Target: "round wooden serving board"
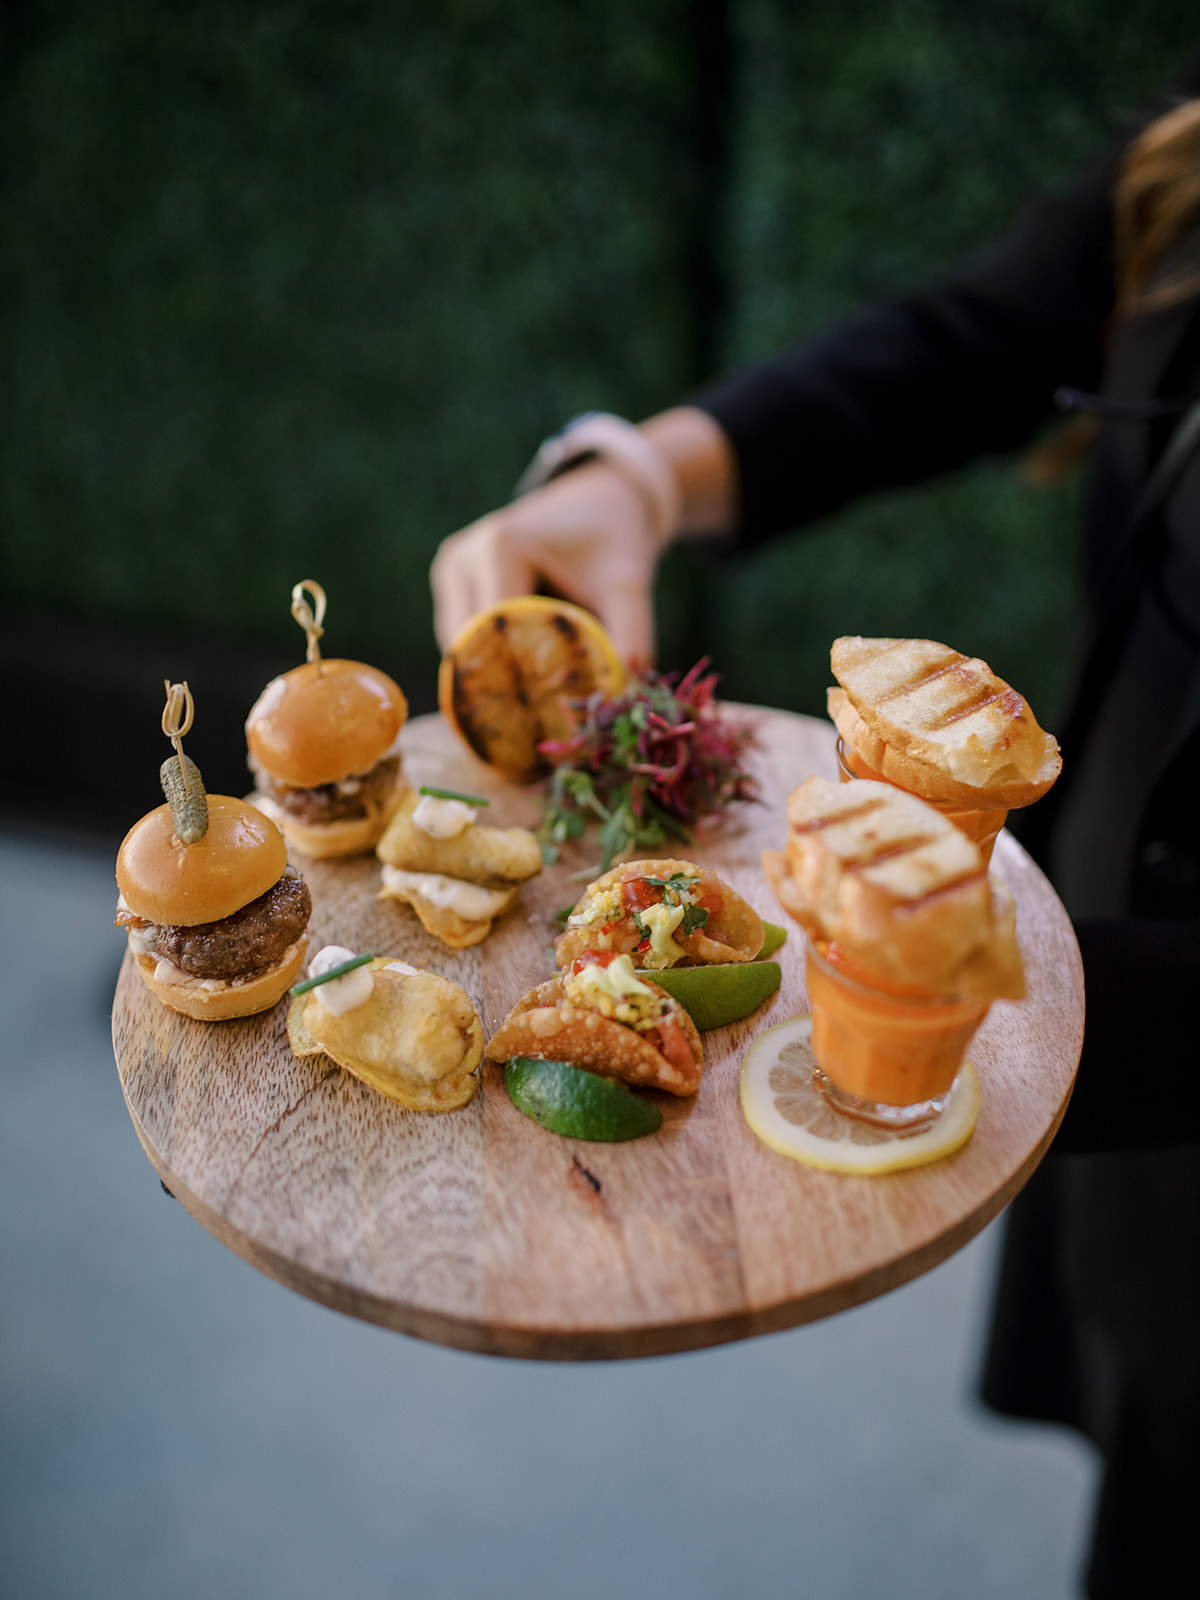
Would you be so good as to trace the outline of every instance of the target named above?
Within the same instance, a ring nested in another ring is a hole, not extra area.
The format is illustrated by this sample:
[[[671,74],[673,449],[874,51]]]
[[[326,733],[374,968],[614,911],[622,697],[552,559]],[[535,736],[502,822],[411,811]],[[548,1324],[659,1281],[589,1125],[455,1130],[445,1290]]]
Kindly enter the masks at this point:
[[[323,1058],[295,1059],[287,1044],[284,1005],[261,1017],[204,1025],[168,1011],[147,992],[126,956],[115,997],[112,1034],[123,1090],[139,1138],[166,1186],[221,1242],[278,1281],[337,1310],[433,1341],[480,1352],[545,1359],[631,1358],[701,1347],[815,1320],[887,1291],[940,1262],[973,1237],[1021,1188],[1046,1150],[1068,1100],[1083,1036],[1083,981],[1078,949],[1067,917],[1048,882],[1008,834],[1000,836],[993,865],[1015,896],[1029,992],[1022,1003],[996,1003],[970,1049],[984,1092],[977,1132],[963,1151],[929,1168],[870,1180],[800,1167],[761,1144],[742,1120],[737,1093],[738,1066],[751,1039],[765,1027],[806,1009],[802,934],[794,928],[781,952],[783,988],[747,1022],[705,1034],[706,1064],[701,1092],[689,1102],[658,1095],[666,1120],[656,1135],[617,1145],[575,1142],[550,1133],[514,1110],[497,1069],[484,1064],[481,1092],[467,1109],[437,1116],[405,1112]],[[480,947],[454,954],[425,933],[409,908],[376,898],[378,867],[372,856],[338,863],[300,863],[313,892],[312,949],[331,942],[396,957],[451,977],[472,996],[489,1037],[514,1000],[550,973],[551,913],[577,899],[583,881],[569,875],[596,862],[593,840],[525,886],[522,902]],[[771,920],[784,921],[760,872],[760,851],[783,845],[785,796],[814,771],[834,776],[833,731],[826,723],[762,710],[757,761],[764,803],[741,807],[687,855],[712,866]],[[405,764],[409,778],[491,795],[489,823],[537,825],[540,796],[504,785],[476,762],[437,716],[405,730]]]

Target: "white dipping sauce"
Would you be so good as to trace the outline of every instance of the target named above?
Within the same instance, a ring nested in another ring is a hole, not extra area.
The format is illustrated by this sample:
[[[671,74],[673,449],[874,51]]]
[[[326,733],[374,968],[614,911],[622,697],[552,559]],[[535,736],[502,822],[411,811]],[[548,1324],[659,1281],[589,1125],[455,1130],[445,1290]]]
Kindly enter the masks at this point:
[[[508,902],[511,890],[491,890],[440,874],[411,872],[386,865],[382,869],[381,879],[385,889],[393,893],[417,895],[436,906],[453,912],[469,921],[481,921],[499,914]]]
[[[330,1014],[341,1016],[367,1002],[373,991],[374,983],[369,963],[316,987],[311,992]],[[308,976],[316,977],[354,958],[357,952],[330,944],[317,952],[308,965]]]
[[[412,821],[415,826],[433,839],[446,839],[456,837],[476,821],[476,808],[462,801],[422,794],[412,814]]]

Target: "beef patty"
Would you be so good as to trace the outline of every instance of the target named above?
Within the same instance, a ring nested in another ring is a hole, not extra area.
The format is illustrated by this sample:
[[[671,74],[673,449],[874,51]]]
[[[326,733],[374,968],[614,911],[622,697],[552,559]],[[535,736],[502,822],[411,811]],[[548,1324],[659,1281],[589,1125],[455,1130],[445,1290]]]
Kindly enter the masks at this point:
[[[388,756],[364,773],[353,775],[337,782],[306,788],[290,787],[269,773],[254,759],[249,760],[259,792],[271,799],[299,822],[318,825],[363,816],[382,805],[395,783],[400,765],[400,756]]]
[[[157,925],[150,931],[148,942],[150,952],[168,960],[183,971],[195,977],[227,980],[255,975],[276,963],[304,932],[312,912],[311,894],[301,875],[290,866],[276,884],[265,893],[225,919],[191,926]]]

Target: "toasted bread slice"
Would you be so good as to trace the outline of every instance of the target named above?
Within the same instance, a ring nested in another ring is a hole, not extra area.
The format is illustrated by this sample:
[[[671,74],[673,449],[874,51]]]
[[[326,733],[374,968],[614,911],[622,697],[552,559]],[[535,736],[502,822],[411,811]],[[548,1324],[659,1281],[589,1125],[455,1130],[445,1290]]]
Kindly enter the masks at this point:
[[[782,858],[770,851],[763,865],[785,909],[817,939],[835,941],[865,968],[886,981],[921,988],[935,994],[1020,995],[1020,963],[1011,926],[998,918],[979,846],[923,801],[887,784],[863,780],[847,786],[814,776],[792,794],[788,803],[789,839]]]
[[[830,653],[833,672],[867,733],[857,730],[852,742],[865,762],[890,781],[901,782],[900,773],[923,786],[918,791],[928,798],[994,807],[1030,804],[1048,789],[1062,768],[1056,741],[1041,729],[1026,701],[981,660],[967,658],[943,645],[927,640],[873,639],[851,636],[836,639]]]
[[[1062,762],[1055,739],[1047,735],[1045,758],[1035,780],[997,783],[983,789],[957,781],[936,766],[896,750],[865,724],[842,687],[830,687],[827,691],[827,708],[848,752],[854,752],[869,772],[862,775],[874,776],[940,806],[990,811],[1013,809],[1032,804],[1049,789],[1060,774]]]

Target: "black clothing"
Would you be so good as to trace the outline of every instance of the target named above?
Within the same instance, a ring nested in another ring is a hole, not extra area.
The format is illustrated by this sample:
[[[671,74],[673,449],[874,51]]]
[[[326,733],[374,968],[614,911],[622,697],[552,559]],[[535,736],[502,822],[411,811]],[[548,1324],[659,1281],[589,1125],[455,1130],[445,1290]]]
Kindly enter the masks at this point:
[[[694,398],[729,434],[740,468],[743,510],[739,541],[746,548],[781,530],[800,526],[871,490],[918,481],[987,453],[1020,447],[1054,414],[1058,387],[1108,391],[1122,398],[1200,393],[1200,321],[1195,304],[1126,320],[1108,346],[1114,296],[1111,192],[1119,154],[1115,151],[1068,188],[1037,200],[1006,239],[973,257],[941,285],[902,301],[872,309],[836,330],[714,384]],[[1154,525],[1152,582],[1121,555],[1136,499],[1171,429],[1168,421],[1104,424],[1097,446],[1085,549],[1086,598],[1100,668],[1080,673],[1083,691],[1061,732],[1065,775],[1045,799],[1012,824],[1053,877],[1073,917],[1142,913],[1169,921],[1143,960],[1133,937],[1123,947],[1152,984],[1166,944],[1174,970],[1191,972],[1190,988],[1200,991],[1200,829],[1190,825],[1200,773],[1200,651],[1164,614],[1156,586],[1169,583],[1172,605],[1200,625],[1200,457],[1194,458]],[[1118,1082],[1127,1065],[1128,1015],[1111,986],[1092,983],[1080,1079]],[[1156,1054],[1189,1093],[1194,1046],[1171,1007],[1157,1017]],[[1099,877],[1108,885],[1099,905],[1085,893]],[[1083,868],[1058,872],[1082,852]],[[1167,695],[1178,696],[1169,716],[1162,715]],[[1175,1122],[1167,1142],[1188,1136]],[[1062,878],[1083,880],[1076,894]]]
[[[1200,1500],[1200,1079],[1190,1008],[1200,986],[1200,462],[1195,456],[1158,508],[1138,519],[1134,511],[1176,419],[1103,424],[1097,441],[1086,535],[1085,596],[1092,647],[1080,673],[1074,707],[1061,730],[1064,778],[1023,818],[1025,842],[1050,873],[1076,923],[1084,959],[1088,1014],[1077,1088],[1052,1153],[1011,1210],[984,1389],[989,1404],[1014,1415],[1064,1422],[1089,1434],[1106,1457],[1087,1590],[1092,1597],[1173,1595],[1188,1555],[1189,1509]],[[1022,446],[1051,415],[1060,385],[1127,398],[1200,396],[1200,312],[1195,302],[1114,322],[1112,189],[1120,152],[1113,152],[1068,188],[1036,201],[1009,235],[927,292],[864,312],[845,326],[719,382],[694,398],[730,435],[741,471],[744,546],[810,521],[868,491],[918,481],[984,454]],[[1159,1111],[1131,1116],[1131,1101],[1153,1077]],[[1175,256],[1197,251],[1199,235],[1177,244]]]

